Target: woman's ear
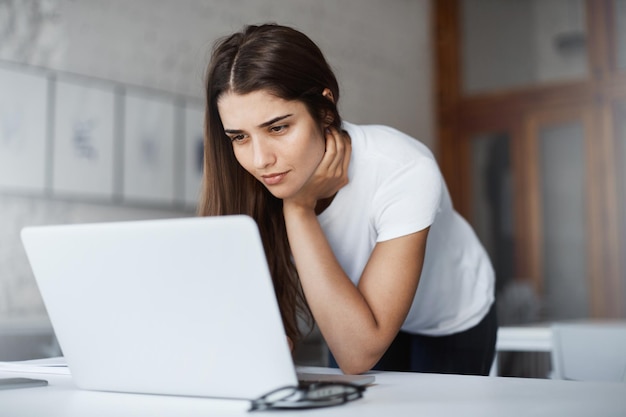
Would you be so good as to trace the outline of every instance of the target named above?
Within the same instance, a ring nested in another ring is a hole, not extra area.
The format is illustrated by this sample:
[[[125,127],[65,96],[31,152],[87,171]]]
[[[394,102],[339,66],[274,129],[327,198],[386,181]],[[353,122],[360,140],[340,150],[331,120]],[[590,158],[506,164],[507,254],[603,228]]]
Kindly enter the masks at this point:
[[[321,94],[332,102],[335,103],[334,97],[332,92],[329,88],[325,88]]]
[[[334,121],[335,120],[334,115],[331,111],[326,110],[323,115],[324,127],[327,127],[331,125]],[[323,96],[329,100],[334,104],[335,103],[334,98],[332,91],[328,88],[325,88],[322,93]]]

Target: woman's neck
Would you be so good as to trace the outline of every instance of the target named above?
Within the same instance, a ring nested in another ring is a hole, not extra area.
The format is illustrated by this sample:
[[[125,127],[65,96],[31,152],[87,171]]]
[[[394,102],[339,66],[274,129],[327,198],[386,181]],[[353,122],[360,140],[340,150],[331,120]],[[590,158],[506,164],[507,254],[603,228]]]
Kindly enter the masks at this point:
[[[315,211],[316,215],[318,215],[322,213],[325,209],[329,207],[333,200],[336,195],[336,193],[332,196],[324,199],[318,200],[316,204]]]

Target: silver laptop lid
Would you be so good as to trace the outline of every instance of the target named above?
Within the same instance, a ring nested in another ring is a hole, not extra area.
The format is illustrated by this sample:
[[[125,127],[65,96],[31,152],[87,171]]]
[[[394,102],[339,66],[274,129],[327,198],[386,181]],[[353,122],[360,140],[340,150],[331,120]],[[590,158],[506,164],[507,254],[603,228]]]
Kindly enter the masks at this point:
[[[236,398],[255,398],[279,387],[298,384],[257,227],[251,218],[244,216],[210,217],[71,225],[29,227],[22,230],[22,240],[54,329],[77,386],[86,389],[128,392]]]

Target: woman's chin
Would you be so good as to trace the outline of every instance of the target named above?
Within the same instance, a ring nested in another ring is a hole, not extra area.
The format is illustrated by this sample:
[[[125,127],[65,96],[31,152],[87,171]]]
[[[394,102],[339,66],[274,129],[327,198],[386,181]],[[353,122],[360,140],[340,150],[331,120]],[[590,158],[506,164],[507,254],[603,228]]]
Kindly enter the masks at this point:
[[[290,197],[292,195],[289,192],[276,186],[267,186],[266,184],[266,188],[275,198],[283,200]]]

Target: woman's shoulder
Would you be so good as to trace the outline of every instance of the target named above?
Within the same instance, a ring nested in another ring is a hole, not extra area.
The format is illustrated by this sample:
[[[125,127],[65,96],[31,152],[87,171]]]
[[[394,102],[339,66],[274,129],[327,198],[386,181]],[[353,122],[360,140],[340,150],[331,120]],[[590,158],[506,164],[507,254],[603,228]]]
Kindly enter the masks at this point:
[[[387,158],[391,160],[396,164],[402,164],[403,161],[414,163],[421,158],[429,159],[434,161],[434,157],[431,151],[427,146],[417,139],[399,130],[389,126],[372,124],[368,125],[361,125],[344,122],[343,127],[351,137],[354,151],[361,153],[364,158]]]

